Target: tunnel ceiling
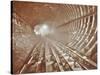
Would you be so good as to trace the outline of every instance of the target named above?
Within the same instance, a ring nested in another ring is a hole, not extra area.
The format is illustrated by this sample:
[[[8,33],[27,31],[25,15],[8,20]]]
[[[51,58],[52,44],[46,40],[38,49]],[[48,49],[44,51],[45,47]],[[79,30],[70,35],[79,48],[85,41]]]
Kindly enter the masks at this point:
[[[12,1],[12,48],[12,61],[13,65],[12,70],[13,73],[19,73],[48,72],[64,71],[77,70],[81,70],[96,69],[97,67],[97,8],[96,6],[84,5],[79,5],[63,4],[45,3],[41,3],[18,1]]]
[[[87,10],[88,10],[86,5],[81,8],[83,6],[79,5],[81,6],[77,5],[69,5],[71,4],[67,5],[58,4],[42,3],[37,3],[37,4],[30,2],[29,3],[25,2],[13,2],[13,8],[14,6],[13,11],[14,11],[20,16],[28,23],[33,26],[35,25],[34,23],[38,24],[41,23],[46,22],[50,22],[52,26],[53,25],[59,25],[65,23],[63,22],[67,22],[78,17],[83,16],[81,15],[86,15],[88,13]],[[92,6],[89,6],[90,11],[92,11]],[[83,13],[84,11],[84,14]]]

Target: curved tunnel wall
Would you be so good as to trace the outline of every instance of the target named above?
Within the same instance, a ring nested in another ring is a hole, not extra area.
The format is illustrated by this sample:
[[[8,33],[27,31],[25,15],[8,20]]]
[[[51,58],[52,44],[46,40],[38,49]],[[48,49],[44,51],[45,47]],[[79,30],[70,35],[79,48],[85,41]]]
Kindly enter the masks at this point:
[[[83,70],[96,69],[97,67],[97,8],[96,6],[82,5],[61,4],[39,3],[25,2],[21,2],[13,1],[12,4],[13,7],[12,18],[12,61],[13,65],[12,69],[12,73],[28,73],[47,72],[66,71]],[[37,35],[36,35],[34,31],[35,26],[41,24],[44,23],[48,25],[48,27],[49,27],[53,28],[54,32],[45,36]]]

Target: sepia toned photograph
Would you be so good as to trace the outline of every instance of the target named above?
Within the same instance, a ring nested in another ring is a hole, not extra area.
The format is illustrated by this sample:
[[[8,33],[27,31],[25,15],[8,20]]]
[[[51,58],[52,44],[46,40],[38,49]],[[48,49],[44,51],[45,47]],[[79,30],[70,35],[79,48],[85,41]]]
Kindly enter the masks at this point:
[[[48,3],[43,2],[15,1],[11,1],[11,73],[14,74],[19,74],[38,73],[58,72],[76,71],[91,70],[96,69],[98,68],[97,63],[97,15],[97,6],[93,5],[88,5],[68,4]]]

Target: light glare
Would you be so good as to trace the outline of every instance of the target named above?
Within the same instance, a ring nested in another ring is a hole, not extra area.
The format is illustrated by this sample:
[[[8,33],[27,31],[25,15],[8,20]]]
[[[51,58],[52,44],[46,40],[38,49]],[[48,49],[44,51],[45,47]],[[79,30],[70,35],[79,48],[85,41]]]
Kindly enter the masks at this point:
[[[47,24],[42,24],[44,25],[39,25],[35,26],[34,31],[36,35],[39,35],[44,36],[49,34],[50,33],[50,29]]]

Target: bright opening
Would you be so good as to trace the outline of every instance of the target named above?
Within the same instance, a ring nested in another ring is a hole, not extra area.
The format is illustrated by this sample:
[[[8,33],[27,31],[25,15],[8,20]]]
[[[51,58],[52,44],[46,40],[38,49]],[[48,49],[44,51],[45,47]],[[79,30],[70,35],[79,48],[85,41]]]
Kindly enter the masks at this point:
[[[41,25],[36,25],[34,29],[35,34],[38,35],[44,36],[49,34],[50,32],[51,34],[51,30],[47,24],[43,24]]]

